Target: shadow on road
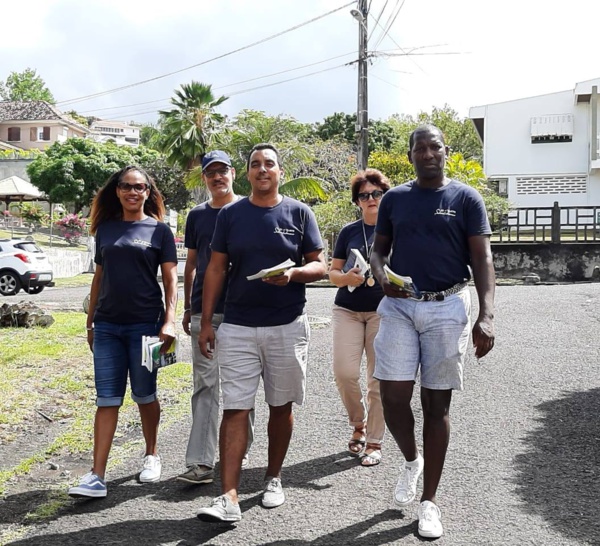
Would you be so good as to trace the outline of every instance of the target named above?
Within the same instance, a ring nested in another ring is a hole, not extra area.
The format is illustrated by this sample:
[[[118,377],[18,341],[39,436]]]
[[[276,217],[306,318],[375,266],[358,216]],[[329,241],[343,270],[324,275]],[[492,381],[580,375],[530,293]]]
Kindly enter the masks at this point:
[[[45,546],[71,544],[120,544],[125,543],[151,545],[177,542],[178,546],[205,544],[218,536],[235,528],[227,524],[208,524],[192,518],[182,520],[163,519],[145,520],[136,519],[73,531],[35,536],[10,543],[16,546]],[[153,484],[135,484],[135,474],[108,481],[109,495],[104,499],[80,500],[74,501],[58,513],[55,519],[74,514],[110,513],[112,508],[127,501],[149,497],[152,501],[174,503],[192,501],[198,497],[219,494],[217,483],[204,487],[187,487],[172,479]],[[285,468],[285,485],[291,488],[320,490],[331,486],[316,483],[319,479],[345,471],[356,466],[358,460],[347,455],[346,451],[305,461]],[[389,510],[346,528],[336,530],[312,540],[293,540],[269,542],[270,546],[294,545],[298,546],[345,545],[365,538],[364,534],[380,522],[403,519],[404,515],[397,511]],[[32,507],[49,501],[55,492],[38,490],[10,496],[0,505],[0,523],[21,523],[25,515]],[[265,468],[246,469],[242,476],[241,492],[245,497],[240,504],[243,513],[259,505]],[[387,543],[416,533],[416,524],[412,518],[407,525],[382,531],[374,531],[369,534],[367,543],[374,546]],[[257,537],[257,544],[265,544]],[[150,505],[152,510],[161,505]]]
[[[581,542],[597,543],[600,532],[600,521],[597,502],[600,497],[600,420],[597,415],[600,402],[600,389],[571,393],[558,400],[544,402],[535,408],[542,414],[538,419],[541,426],[529,433],[525,439],[529,452],[515,456],[516,482],[517,492],[526,503],[525,510],[534,515],[541,516],[552,528],[568,537],[574,538]]]

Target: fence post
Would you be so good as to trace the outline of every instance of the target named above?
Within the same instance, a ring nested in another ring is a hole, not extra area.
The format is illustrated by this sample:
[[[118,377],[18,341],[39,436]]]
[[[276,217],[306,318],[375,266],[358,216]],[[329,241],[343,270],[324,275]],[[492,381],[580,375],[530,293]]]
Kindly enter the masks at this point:
[[[560,211],[559,202],[555,201],[552,209],[551,224],[551,237],[552,243],[561,243],[561,226]]]

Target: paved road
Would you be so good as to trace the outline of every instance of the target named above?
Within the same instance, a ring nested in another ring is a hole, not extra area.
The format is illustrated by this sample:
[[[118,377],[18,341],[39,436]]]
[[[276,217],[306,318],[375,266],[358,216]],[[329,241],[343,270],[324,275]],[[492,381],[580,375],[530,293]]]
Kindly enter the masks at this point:
[[[600,497],[600,426],[598,418],[600,395],[599,322],[600,284],[499,287],[497,295],[497,343],[493,353],[480,363],[471,358],[466,367],[466,391],[454,395],[452,438],[439,496],[446,533],[436,545],[567,545],[600,544],[600,521],[597,504]],[[288,502],[272,511],[260,507],[260,493],[266,455],[265,406],[261,399],[257,409],[257,440],[251,452],[251,467],[243,472],[241,488],[243,519],[237,526],[204,523],[195,518],[195,511],[218,493],[218,484],[185,488],[173,479],[182,468],[189,421],[160,432],[164,470],[161,483],[141,486],[134,481],[138,460],[128,461],[109,475],[109,498],[98,501],[73,503],[48,525],[32,527],[28,537],[13,544],[34,546],[95,544],[166,545],[284,545],[297,546],[415,544],[423,542],[416,534],[416,506],[403,511],[392,510],[390,501],[400,462],[399,453],[389,436],[384,446],[384,460],[379,467],[364,469],[344,452],[349,432],[331,373],[330,327],[316,326],[313,333],[307,404],[296,411],[296,427],[283,477]],[[309,315],[329,318],[334,289],[309,289]]]

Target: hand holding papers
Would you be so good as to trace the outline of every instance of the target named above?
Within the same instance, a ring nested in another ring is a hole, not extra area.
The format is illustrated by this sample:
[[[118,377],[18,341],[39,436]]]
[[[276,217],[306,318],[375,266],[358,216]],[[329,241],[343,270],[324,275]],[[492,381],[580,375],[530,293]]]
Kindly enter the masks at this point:
[[[355,258],[355,262],[354,267],[358,267],[360,270],[360,275],[364,276],[369,270],[369,266],[368,264],[359,250],[353,248],[351,251]],[[352,286],[348,286],[348,291],[353,292],[356,287]]]
[[[398,287],[402,290],[408,293],[409,297],[416,300],[420,300],[424,298],[421,293],[414,283],[411,277],[407,276],[403,276],[399,275],[394,272],[385,264],[383,268],[389,282],[394,285]]]
[[[290,268],[296,266],[295,262],[290,259],[287,260],[271,268],[263,269],[256,273],[247,277],[248,281],[266,278],[273,277],[280,275]]]
[[[178,339],[176,336],[166,353],[162,354],[160,352],[163,342],[156,336],[142,336],[142,360],[141,365],[145,367],[151,372],[155,369],[176,363],[178,359],[177,357],[178,347]]]

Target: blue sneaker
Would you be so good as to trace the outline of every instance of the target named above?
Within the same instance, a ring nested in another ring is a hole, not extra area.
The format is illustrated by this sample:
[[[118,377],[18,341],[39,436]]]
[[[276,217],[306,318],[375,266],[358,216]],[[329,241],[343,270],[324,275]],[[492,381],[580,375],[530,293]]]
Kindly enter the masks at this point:
[[[107,489],[105,481],[93,472],[90,472],[83,476],[77,486],[71,487],[68,491],[69,496],[77,498],[83,497],[98,498],[107,497]]]

